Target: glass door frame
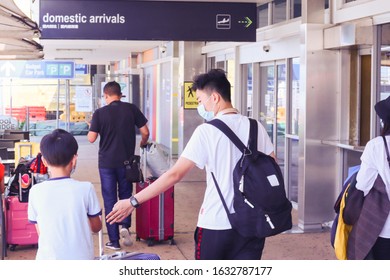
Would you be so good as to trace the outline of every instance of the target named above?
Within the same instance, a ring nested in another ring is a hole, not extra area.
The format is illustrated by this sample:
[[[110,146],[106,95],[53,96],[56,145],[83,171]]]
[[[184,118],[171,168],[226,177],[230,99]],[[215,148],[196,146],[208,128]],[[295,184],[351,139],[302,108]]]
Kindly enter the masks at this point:
[[[291,199],[290,193],[291,171],[289,167],[292,160],[292,146],[291,141],[299,141],[298,133],[294,134],[292,132],[292,125],[291,121],[292,115],[292,84],[293,58],[287,58],[287,59],[272,61],[271,62],[257,63],[253,68],[254,86],[254,92],[258,92],[261,96],[261,90],[265,85],[261,74],[262,68],[272,66],[274,71],[273,78],[274,110],[272,118],[273,125],[272,132],[272,141],[273,141],[276,158],[278,158],[278,145],[277,141],[278,125],[278,115],[277,108],[279,108],[280,103],[279,99],[280,95],[279,91],[278,70],[281,65],[285,65],[286,69],[285,78],[285,117],[284,140],[284,153],[282,161],[280,163],[285,179],[286,191]],[[257,105],[253,104],[253,116],[263,123],[260,113],[261,109],[265,105],[260,103],[266,101],[259,96],[255,96],[252,101],[259,103]],[[257,82],[259,83],[259,87],[255,87]],[[294,201],[297,205],[298,201]],[[268,80],[264,82],[268,83]]]

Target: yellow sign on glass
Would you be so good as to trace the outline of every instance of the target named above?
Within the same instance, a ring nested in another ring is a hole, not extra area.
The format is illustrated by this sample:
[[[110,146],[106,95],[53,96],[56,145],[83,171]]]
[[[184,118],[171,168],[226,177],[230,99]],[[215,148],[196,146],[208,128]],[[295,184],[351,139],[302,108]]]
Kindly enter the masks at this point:
[[[192,88],[193,82],[184,82],[184,109],[196,109],[198,105],[198,100],[197,102],[195,91],[192,90]]]

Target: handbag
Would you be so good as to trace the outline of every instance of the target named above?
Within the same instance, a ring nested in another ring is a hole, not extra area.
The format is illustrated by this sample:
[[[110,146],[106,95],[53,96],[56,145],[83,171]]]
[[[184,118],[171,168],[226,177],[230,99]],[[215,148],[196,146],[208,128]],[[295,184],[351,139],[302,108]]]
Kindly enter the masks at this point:
[[[356,188],[356,182],[357,184],[356,177],[357,173],[356,173],[350,183],[348,190],[346,190],[345,203],[342,216],[345,223],[349,225],[354,225],[357,221],[359,218],[361,211],[363,207],[364,199],[364,192]]]
[[[357,221],[360,215],[361,211],[363,207],[364,199],[364,195],[363,191],[356,189],[356,175],[355,177],[351,182],[350,187],[347,193],[345,200],[345,206],[343,216],[344,222],[349,225],[354,225]],[[385,136],[382,136],[384,142],[387,159],[390,168],[390,156]]]
[[[126,181],[134,183],[139,182],[143,182],[144,180],[143,175],[140,164],[140,156],[136,155],[132,155],[129,159],[124,161],[125,168],[126,170]]]
[[[334,243],[334,248],[337,259],[342,260],[346,260],[347,258],[347,248],[349,235],[352,229],[352,225],[349,225],[345,223],[343,218],[343,214],[345,207],[345,199],[348,193],[349,187],[350,189],[351,184],[349,184],[345,190],[342,196],[340,203],[340,211],[338,217],[337,225]]]

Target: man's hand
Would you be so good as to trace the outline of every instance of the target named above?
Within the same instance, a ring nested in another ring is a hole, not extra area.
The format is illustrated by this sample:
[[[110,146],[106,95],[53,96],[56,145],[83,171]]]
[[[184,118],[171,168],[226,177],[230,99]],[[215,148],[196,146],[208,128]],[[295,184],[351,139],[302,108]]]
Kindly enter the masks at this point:
[[[113,224],[117,222],[120,222],[127,217],[132,213],[134,209],[130,203],[130,199],[122,199],[124,200],[119,200],[114,206],[112,210],[106,217],[107,222],[111,224]]]
[[[143,149],[147,148],[149,144],[148,142],[142,143],[141,141],[140,143],[140,148]]]

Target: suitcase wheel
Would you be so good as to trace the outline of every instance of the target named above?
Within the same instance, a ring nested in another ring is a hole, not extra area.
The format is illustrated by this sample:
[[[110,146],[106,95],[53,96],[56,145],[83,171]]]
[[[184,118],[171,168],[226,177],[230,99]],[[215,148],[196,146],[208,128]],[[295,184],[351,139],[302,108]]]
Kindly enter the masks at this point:
[[[10,245],[9,249],[11,250],[9,251],[15,251],[16,250],[16,246],[18,245],[13,245],[15,244],[11,245]]]
[[[171,245],[175,245],[176,244],[173,238],[171,240],[170,238],[169,244]]]

